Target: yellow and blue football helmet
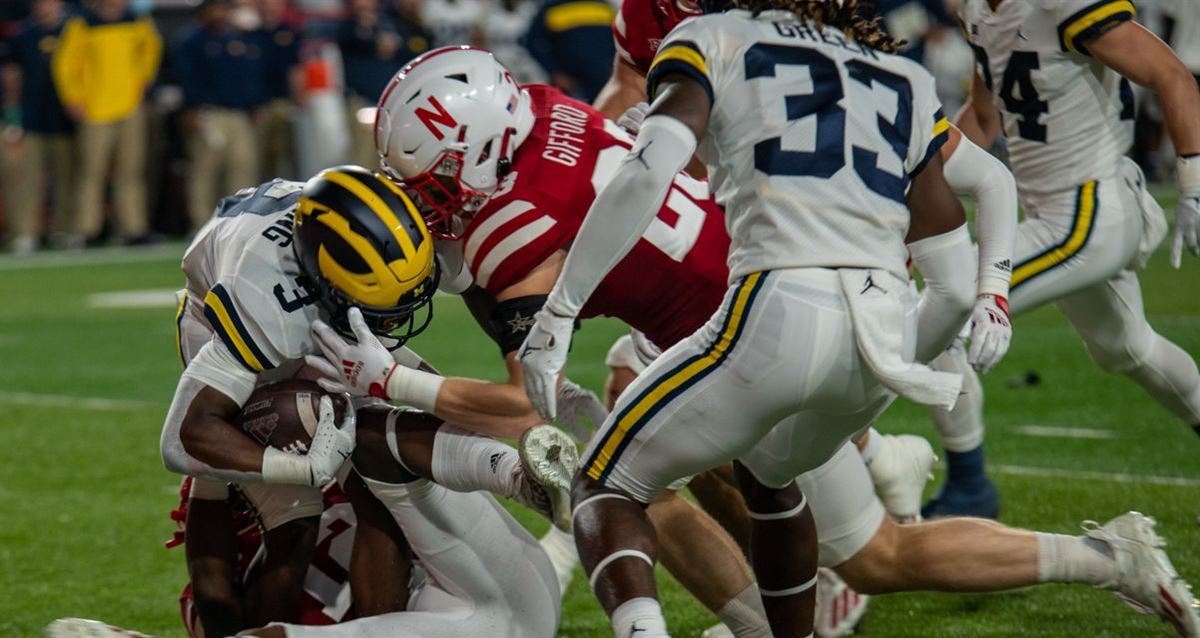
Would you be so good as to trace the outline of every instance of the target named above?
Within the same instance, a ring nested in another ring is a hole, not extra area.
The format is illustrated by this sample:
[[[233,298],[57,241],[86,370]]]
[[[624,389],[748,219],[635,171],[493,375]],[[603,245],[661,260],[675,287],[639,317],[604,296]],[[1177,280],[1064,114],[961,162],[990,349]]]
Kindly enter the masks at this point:
[[[399,341],[388,345],[395,348],[426,328],[432,317],[432,298],[437,289],[439,274],[433,241],[419,211],[408,196],[396,184],[362,167],[340,166],[322,171],[305,184],[295,214],[295,251],[305,276],[311,281],[321,307],[330,315],[330,324],[344,334],[350,335],[346,312],[352,307],[358,308],[374,334]]]

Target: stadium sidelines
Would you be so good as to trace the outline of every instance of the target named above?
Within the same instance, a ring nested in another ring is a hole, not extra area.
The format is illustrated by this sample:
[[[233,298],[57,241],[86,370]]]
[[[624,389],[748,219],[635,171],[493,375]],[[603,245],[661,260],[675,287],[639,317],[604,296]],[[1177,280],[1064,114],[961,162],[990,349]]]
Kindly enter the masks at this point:
[[[1094,481],[1114,483],[1200,488],[1200,479],[1181,477],[1069,470],[1002,464],[988,465],[989,472],[1000,475]],[[63,395],[0,391],[0,403],[52,408],[59,407],[68,407],[85,410],[102,411],[144,410],[148,409],[165,410],[166,406],[162,403],[149,401]]]

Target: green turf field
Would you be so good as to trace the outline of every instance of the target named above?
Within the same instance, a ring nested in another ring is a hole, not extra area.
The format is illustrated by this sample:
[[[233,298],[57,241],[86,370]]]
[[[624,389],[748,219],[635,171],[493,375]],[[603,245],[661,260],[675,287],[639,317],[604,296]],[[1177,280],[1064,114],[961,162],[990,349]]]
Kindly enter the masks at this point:
[[[158,432],[180,370],[173,342],[173,308],[96,308],[98,293],[180,287],[179,247],[136,253],[136,263],[123,256],[52,257],[20,263],[0,257],[0,551],[0,637],[38,636],[45,623],[62,616],[92,617],[162,636],[183,636],[176,598],[186,579],[182,551],[162,549],[174,526],[166,514],[177,502],[178,478],[163,471],[158,454]],[[1002,519],[1009,524],[1072,533],[1085,518],[1104,520],[1130,508],[1156,515],[1181,573],[1200,582],[1200,469],[1193,460],[1200,445],[1195,436],[1126,380],[1096,371],[1068,324],[1050,308],[1018,319],[1009,358],[984,379],[988,394],[989,456],[1004,499]],[[1164,636],[1172,634],[1156,620],[1136,615],[1103,592],[1057,585],[998,596],[907,595],[876,599],[859,631],[866,636],[925,637],[952,636]],[[433,327],[413,345],[445,372],[499,380],[505,374],[495,351],[456,299],[440,298]],[[1181,273],[1169,270],[1164,249],[1143,276],[1147,310],[1158,330],[1194,354],[1200,354],[1200,301],[1195,283],[1200,261],[1192,258]],[[579,382],[598,390],[604,377],[603,353],[623,328],[615,322],[590,321],[579,334],[568,372]],[[581,577],[577,577],[566,597],[561,635],[576,637],[612,635]],[[694,636],[714,621],[665,575],[661,586],[669,621],[677,637]],[[897,404],[880,423],[882,431],[934,434],[922,408]],[[1096,438],[1063,438],[1028,435],[1030,425],[1052,428],[1088,428]],[[1032,370],[1041,374],[1041,386],[1014,388],[1007,381]],[[525,511],[513,511],[538,535],[547,525]]]

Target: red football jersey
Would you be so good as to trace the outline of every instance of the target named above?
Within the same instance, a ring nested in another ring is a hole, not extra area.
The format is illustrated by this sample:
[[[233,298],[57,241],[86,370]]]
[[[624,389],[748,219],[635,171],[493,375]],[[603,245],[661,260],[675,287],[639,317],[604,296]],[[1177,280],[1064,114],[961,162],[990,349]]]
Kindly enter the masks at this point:
[[[515,153],[512,173],[470,222],[463,238],[465,260],[478,285],[494,295],[520,281],[557,251],[570,247],[598,191],[609,181],[633,143],[628,133],[594,109],[546,85],[528,85],[536,118],[531,133]],[[707,183],[681,173],[676,179],[656,219],[630,253],[605,278],[581,312],[583,318],[602,315],[620,318],[665,348],[696,331],[719,307],[727,286],[727,258],[729,243],[722,211],[711,198]]]
[[[616,47],[620,56],[644,75],[648,74],[652,62],[662,41],[679,22],[658,8],[656,0],[624,0],[612,27]]]

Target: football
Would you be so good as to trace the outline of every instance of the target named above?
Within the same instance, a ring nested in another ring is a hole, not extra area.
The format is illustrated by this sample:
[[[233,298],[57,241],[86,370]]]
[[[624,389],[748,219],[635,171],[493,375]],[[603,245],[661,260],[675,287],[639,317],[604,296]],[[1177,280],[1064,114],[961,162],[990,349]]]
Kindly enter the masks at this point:
[[[309,380],[293,379],[260,386],[251,395],[244,405],[235,424],[246,434],[264,446],[271,446],[288,452],[306,453],[319,419],[319,402],[322,397],[328,395],[333,398],[335,415],[339,423],[348,405],[345,396],[325,392],[316,382]]]

